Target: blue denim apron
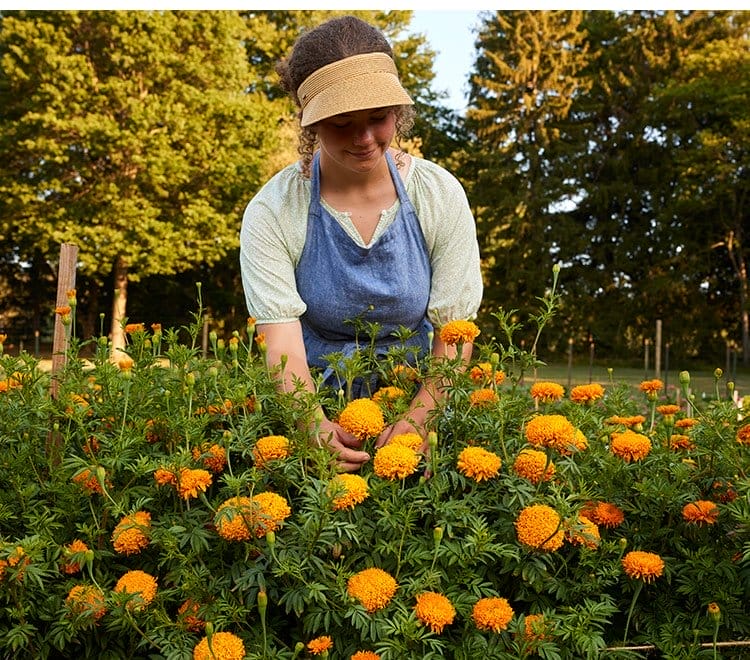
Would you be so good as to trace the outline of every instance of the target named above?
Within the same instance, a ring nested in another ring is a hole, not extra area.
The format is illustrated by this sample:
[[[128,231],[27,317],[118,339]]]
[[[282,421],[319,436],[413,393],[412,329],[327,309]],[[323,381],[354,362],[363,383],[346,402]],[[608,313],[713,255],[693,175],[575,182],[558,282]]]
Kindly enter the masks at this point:
[[[386,152],[386,159],[400,202],[396,218],[371,247],[363,248],[356,244],[339,223],[321,204],[319,153],[315,153],[312,165],[311,195],[305,244],[296,271],[297,290],[308,308],[300,319],[309,366],[323,371],[323,384],[336,388],[345,388],[325,356],[334,352],[350,358],[358,348],[366,348],[373,340],[377,356],[385,355],[392,346],[417,346],[420,356],[430,350],[429,333],[433,330],[427,316],[431,280],[431,267],[427,248],[417,215],[391,156]],[[377,385],[377,377],[370,375],[353,382],[351,397],[370,396]],[[355,319],[380,325],[375,338],[365,335],[350,322]],[[393,335],[402,325],[417,333],[405,342]]]

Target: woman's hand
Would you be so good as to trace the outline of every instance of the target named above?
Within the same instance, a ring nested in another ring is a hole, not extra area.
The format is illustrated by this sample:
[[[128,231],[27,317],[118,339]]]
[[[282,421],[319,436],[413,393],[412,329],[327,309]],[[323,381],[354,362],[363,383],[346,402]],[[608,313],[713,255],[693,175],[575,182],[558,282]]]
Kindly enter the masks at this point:
[[[344,472],[357,472],[363,464],[370,460],[370,455],[366,452],[361,450],[362,442],[357,438],[343,429],[337,424],[324,417],[320,422],[317,439],[319,446],[326,446],[338,462],[338,467]]]

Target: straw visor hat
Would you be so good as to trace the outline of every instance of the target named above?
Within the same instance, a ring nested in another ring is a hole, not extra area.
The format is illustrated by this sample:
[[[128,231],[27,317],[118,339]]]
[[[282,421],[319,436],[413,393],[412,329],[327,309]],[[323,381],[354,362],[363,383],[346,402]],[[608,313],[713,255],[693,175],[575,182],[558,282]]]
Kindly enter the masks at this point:
[[[400,83],[393,59],[387,53],[377,52],[351,56],[322,67],[307,77],[298,88],[297,93],[302,109],[301,127],[305,127],[338,114],[373,108],[414,104]]]

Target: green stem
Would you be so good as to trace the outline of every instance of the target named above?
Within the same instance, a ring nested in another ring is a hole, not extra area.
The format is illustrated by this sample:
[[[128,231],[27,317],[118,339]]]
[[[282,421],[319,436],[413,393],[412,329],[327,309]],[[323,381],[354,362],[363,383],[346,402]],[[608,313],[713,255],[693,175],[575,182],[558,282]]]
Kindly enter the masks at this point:
[[[624,644],[627,640],[628,632],[630,624],[631,619],[637,599],[640,593],[643,586],[643,582],[638,582],[634,591],[632,601],[629,610],[624,633],[623,642]]]

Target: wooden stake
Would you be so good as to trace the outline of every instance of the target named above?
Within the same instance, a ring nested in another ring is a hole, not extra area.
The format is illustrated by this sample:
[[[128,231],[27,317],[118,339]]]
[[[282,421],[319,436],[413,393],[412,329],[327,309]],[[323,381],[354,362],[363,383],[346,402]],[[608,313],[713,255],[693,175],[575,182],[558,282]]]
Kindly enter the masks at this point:
[[[74,244],[61,243],[58,271],[58,279],[56,307],[68,306],[68,292],[75,288],[78,247]],[[52,357],[51,397],[56,398],[58,391],[58,380],[57,375],[66,363],[69,344],[69,337],[59,315],[55,314],[55,320]]]

